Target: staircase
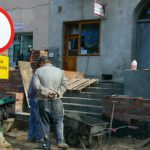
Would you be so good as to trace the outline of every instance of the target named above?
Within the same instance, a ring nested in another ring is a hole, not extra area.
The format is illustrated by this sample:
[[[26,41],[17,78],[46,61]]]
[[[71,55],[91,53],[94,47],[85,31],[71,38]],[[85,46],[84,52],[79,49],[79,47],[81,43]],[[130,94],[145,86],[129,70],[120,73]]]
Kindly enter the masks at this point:
[[[67,91],[64,96],[62,100],[64,105],[65,112],[74,113],[85,114],[96,118],[101,119],[102,113],[102,100],[103,96],[110,95],[123,95],[123,91],[124,85],[121,83],[112,82],[108,81],[102,81],[94,83],[89,87],[84,88],[82,91]]]

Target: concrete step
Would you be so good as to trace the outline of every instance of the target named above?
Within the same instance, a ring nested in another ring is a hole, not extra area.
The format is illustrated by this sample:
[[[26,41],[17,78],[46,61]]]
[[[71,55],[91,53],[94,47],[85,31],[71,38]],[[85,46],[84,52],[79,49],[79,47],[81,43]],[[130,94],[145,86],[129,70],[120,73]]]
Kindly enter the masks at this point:
[[[28,128],[28,122],[30,114],[31,113],[18,112],[17,114],[16,112],[15,122],[13,126],[15,126],[13,127],[19,129],[23,130],[27,130]],[[88,111],[90,112],[84,111],[71,110],[67,109],[67,111],[65,108],[64,112],[67,113],[69,112],[70,113],[85,114],[89,116],[94,117],[98,119],[101,119],[102,117],[102,113],[92,112]],[[23,126],[21,125],[24,124]]]
[[[89,116],[94,117],[98,119],[101,119],[102,117],[102,113],[98,113],[86,112],[82,111],[81,113],[81,111],[69,110],[65,110],[65,113],[71,113],[84,114]]]
[[[84,105],[79,104],[75,104],[71,103],[71,104],[66,103],[66,105],[64,102],[64,108],[65,110],[76,111],[90,113],[102,113],[102,107],[100,106],[86,105],[82,104]]]
[[[84,92],[74,91],[70,91],[72,92],[67,92],[63,95],[66,97],[75,97],[88,98],[99,99],[104,96],[111,95],[112,95],[112,92],[108,93],[107,91],[107,93],[103,93],[89,92]]]
[[[70,103],[77,104],[86,105],[101,106],[102,105],[102,101],[99,99],[86,98],[78,97],[63,97],[62,99],[63,103],[65,103],[72,104]]]
[[[16,112],[15,117],[16,120],[28,120],[30,115],[30,113],[24,112]]]
[[[124,88],[124,84],[123,83],[109,82],[100,82],[96,83],[96,82],[92,84],[91,83],[91,87],[95,87],[108,88]]]
[[[115,94],[119,93],[118,94],[122,93],[123,95],[123,91],[124,92],[122,88],[108,88],[94,87],[88,87],[84,89],[83,88],[82,92],[89,92],[102,93],[117,93]]]

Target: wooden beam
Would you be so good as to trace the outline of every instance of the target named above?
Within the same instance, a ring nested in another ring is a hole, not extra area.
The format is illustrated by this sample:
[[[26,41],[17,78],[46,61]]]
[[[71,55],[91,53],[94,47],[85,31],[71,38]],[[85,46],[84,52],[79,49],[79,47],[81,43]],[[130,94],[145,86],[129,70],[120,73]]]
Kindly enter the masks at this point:
[[[26,98],[28,106],[29,107],[30,107],[29,105],[28,92],[27,94],[29,87],[30,82],[33,72],[32,74],[32,69],[30,63],[28,62],[22,61],[20,61],[18,62],[21,74],[24,88]]]
[[[82,79],[74,83],[67,87],[68,90],[71,90],[77,86],[79,86],[79,85],[88,81],[90,80],[88,79]]]
[[[90,79],[89,81],[78,86],[72,89],[75,90],[79,90],[80,91],[88,86],[89,86],[93,83],[98,82],[98,79]]]
[[[68,81],[68,86],[80,80],[81,79],[75,78],[72,79]]]

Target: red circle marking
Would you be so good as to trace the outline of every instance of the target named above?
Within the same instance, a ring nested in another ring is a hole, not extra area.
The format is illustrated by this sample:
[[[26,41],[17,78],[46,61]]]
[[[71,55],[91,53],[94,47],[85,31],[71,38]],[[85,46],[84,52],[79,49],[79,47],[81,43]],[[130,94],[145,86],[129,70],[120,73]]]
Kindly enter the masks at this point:
[[[0,53],[5,51],[5,50],[9,49],[13,42],[15,33],[14,26],[13,22],[10,16],[7,12],[8,11],[4,10],[1,6],[0,8],[0,13],[2,13],[7,19],[10,25],[11,30],[11,34],[10,38],[8,42],[4,47],[0,48]]]

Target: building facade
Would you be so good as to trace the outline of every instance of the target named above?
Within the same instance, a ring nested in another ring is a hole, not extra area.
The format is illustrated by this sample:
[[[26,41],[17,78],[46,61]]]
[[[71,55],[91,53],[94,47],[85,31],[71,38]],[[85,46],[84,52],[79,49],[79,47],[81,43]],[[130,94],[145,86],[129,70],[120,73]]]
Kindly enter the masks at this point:
[[[10,65],[12,66],[16,66],[18,60],[23,60],[28,61],[30,56],[30,48],[32,48],[36,50],[47,49],[48,49],[48,40],[49,20],[49,10],[50,6],[49,5],[50,1],[48,0],[17,0],[13,1],[1,1],[0,4],[4,9],[8,11],[13,20],[15,28],[15,37],[14,42],[12,46],[9,50],[8,52],[10,59]]]
[[[10,14],[16,24],[16,35],[14,43],[9,51],[11,57],[15,57],[10,60],[16,62],[15,56],[23,53],[27,53],[25,49],[32,47],[35,49],[49,49],[49,56],[53,58],[58,62],[59,66],[66,70],[79,71],[83,72],[87,75],[97,76],[101,77],[103,75],[111,75],[113,79],[123,79],[125,69],[130,69],[131,62],[135,59],[137,60],[139,69],[145,69],[150,68],[150,39],[149,35],[150,31],[150,0],[97,0],[97,2],[104,5],[105,11],[105,17],[103,18],[94,14],[94,0],[22,0],[18,0],[14,1],[2,1],[0,3]],[[19,54],[16,53],[20,50]]]
[[[112,75],[112,79],[122,79],[125,70],[130,68],[131,61],[135,58],[138,62],[139,69],[148,68],[150,67],[149,54],[150,56],[150,38],[148,37],[150,30],[149,19],[150,19],[149,15],[150,9],[149,5],[150,1],[148,0],[98,0],[100,3],[105,5],[105,18],[103,19],[100,17],[94,15],[94,0],[51,0],[50,10],[49,47],[58,47],[60,54],[60,61],[65,70],[67,69],[84,72],[87,75],[101,76],[102,75]]]

